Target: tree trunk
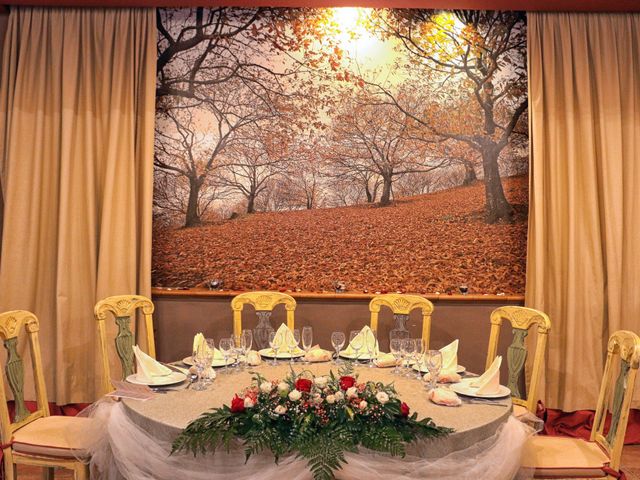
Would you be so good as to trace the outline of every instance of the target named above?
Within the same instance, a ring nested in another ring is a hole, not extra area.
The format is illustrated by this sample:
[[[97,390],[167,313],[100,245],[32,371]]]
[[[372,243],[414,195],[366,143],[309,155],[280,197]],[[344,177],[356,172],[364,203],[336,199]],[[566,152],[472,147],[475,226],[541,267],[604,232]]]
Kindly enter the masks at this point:
[[[486,222],[492,224],[502,220],[510,223],[512,220],[512,209],[505,196],[499,173],[498,159],[499,151],[494,144],[483,145],[482,152],[485,190],[485,200]]]
[[[385,206],[390,205],[391,201],[392,180],[392,176],[391,175],[383,177],[383,187],[382,194],[380,200],[380,205]]]
[[[369,183],[368,180],[365,184],[365,191],[367,202],[368,203],[372,203],[376,200],[375,199],[369,187]]]
[[[247,200],[247,214],[251,214],[255,213],[255,196],[256,198],[255,192],[252,192],[248,195]]]
[[[196,226],[201,224],[201,220],[198,211],[198,206],[199,192],[203,182],[198,179],[189,178],[189,195],[187,209],[186,214],[185,227],[191,227]]]
[[[463,186],[467,186],[472,184],[476,182],[477,181],[477,177],[472,163],[470,162],[466,162],[464,163],[465,171],[465,176],[463,182]]]

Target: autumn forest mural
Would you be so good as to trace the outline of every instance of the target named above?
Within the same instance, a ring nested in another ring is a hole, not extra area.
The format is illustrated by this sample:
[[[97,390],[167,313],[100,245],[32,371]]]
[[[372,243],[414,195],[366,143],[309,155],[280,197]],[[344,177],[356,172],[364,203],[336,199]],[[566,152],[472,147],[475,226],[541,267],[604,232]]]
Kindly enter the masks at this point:
[[[158,46],[154,208],[153,284],[162,287],[212,286],[224,290],[266,289],[297,292],[376,292],[459,293],[520,294],[524,292],[527,215],[528,153],[526,53],[526,19],[523,13],[339,8],[303,9],[224,8],[158,9]]]

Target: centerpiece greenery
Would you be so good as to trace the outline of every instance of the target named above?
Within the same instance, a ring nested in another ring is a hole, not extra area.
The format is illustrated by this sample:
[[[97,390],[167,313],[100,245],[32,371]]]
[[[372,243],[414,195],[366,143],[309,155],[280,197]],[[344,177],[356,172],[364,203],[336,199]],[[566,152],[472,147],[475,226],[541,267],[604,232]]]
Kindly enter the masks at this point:
[[[276,462],[285,455],[295,453],[306,460],[315,479],[332,479],[336,470],[342,468],[346,452],[357,452],[359,446],[375,451],[388,453],[394,456],[405,456],[407,443],[420,438],[433,438],[447,435],[452,429],[437,426],[430,418],[418,419],[416,413],[410,414],[409,406],[398,398],[393,385],[369,381],[361,384],[353,374],[352,366],[348,365],[339,371],[339,377],[330,372],[327,376],[315,376],[307,371],[297,374],[293,371],[283,380],[268,380],[254,372],[253,384],[231,400],[231,406],[226,405],[206,413],[189,424],[173,443],[173,452],[188,451],[195,455],[214,451],[222,446],[229,450],[232,441],[237,438],[243,441],[247,460],[252,455],[269,449],[273,454]]]

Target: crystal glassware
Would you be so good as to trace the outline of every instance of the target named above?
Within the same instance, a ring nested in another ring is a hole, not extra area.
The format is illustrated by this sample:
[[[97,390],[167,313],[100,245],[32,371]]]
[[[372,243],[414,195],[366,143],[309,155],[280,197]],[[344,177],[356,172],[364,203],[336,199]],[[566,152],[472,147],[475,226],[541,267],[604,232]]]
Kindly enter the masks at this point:
[[[207,386],[207,383],[204,376],[204,369],[211,368],[212,358],[212,351],[207,348],[206,342],[202,342],[193,352],[192,359],[195,366],[198,379],[192,387],[193,390],[200,391],[205,390]]]
[[[411,361],[413,357],[415,350],[415,343],[413,339],[410,338],[402,340],[402,345],[401,349],[403,357],[403,364],[406,369],[405,376],[410,377],[411,375]]]
[[[294,364],[294,356],[298,349],[301,339],[300,329],[295,329],[292,331],[293,341],[292,343],[290,340],[288,347],[289,352],[290,356],[290,364]]]
[[[255,342],[257,351],[265,348],[269,347],[269,333],[274,329],[270,323],[271,311],[256,311],[256,315],[258,318],[258,323],[253,330],[253,338]]]
[[[280,339],[277,335],[277,331],[271,330],[268,336],[269,345],[273,352],[273,360],[271,363],[272,366],[278,366],[277,356],[278,358],[278,352],[280,348]]]
[[[394,338],[390,340],[390,353],[394,356],[395,360],[395,366],[393,372],[395,374],[399,374],[400,372],[399,364],[402,357],[402,340],[398,338]]]
[[[429,371],[429,376],[430,378],[427,387],[430,391],[436,387],[438,378],[442,367],[442,353],[438,350],[429,350],[425,352],[426,364],[427,368]]]
[[[234,345],[234,340],[231,338],[222,338],[219,342],[219,348],[223,356],[225,365],[224,370],[225,373],[228,373],[228,362],[230,357],[233,353]]]
[[[332,332],[331,339],[332,345],[336,352],[336,359],[335,363],[337,364],[341,363],[340,358],[340,352],[344,345],[346,340],[345,333],[338,331]]]
[[[359,361],[360,355],[360,350],[365,346],[364,335],[359,335],[360,331],[356,330],[350,332],[350,337],[349,344],[355,352],[355,359],[356,365]]]
[[[253,343],[253,334],[251,330],[247,329],[243,329],[241,335],[240,343],[243,356],[244,356],[244,362],[245,366],[248,366],[247,356],[252,347]]]
[[[390,331],[390,339],[394,338],[405,339],[410,338],[410,333],[405,326],[409,319],[409,314],[394,314],[394,319],[396,324],[395,328]]]
[[[375,329],[371,329],[372,334],[373,338],[373,343],[369,342],[366,343],[367,351],[369,356],[368,367],[373,368],[375,367],[374,360],[376,357],[378,343],[377,336],[377,332]]]
[[[309,360],[306,358],[313,344],[313,330],[311,326],[305,326],[302,330],[302,342],[303,348],[305,352],[305,364],[310,364]]]
[[[421,338],[415,339],[416,351],[415,358],[417,369],[416,379],[421,380],[423,375],[422,370],[424,369],[425,359],[426,342]]]

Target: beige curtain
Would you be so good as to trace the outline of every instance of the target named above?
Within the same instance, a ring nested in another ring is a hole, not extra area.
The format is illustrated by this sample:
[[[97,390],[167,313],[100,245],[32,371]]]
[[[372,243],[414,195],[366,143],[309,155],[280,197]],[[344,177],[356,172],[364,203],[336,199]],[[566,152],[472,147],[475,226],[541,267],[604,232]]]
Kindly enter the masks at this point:
[[[1,91],[0,170],[4,193],[5,212],[0,273],[0,310],[23,309],[33,310],[40,319],[42,351],[50,400],[60,404],[95,400],[100,384],[97,351],[97,332],[92,310],[96,300],[109,295],[129,293],[150,294],[151,223],[156,42],[154,9],[74,9],[12,8],[4,48]]]
[[[617,329],[640,330],[640,16],[635,14],[556,14],[537,13],[528,15],[531,140],[530,206],[526,304],[543,310],[551,316],[552,329],[546,366],[546,405],[569,411],[595,408],[604,362],[604,350],[608,336]]]

